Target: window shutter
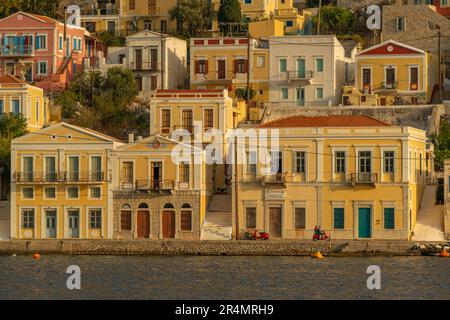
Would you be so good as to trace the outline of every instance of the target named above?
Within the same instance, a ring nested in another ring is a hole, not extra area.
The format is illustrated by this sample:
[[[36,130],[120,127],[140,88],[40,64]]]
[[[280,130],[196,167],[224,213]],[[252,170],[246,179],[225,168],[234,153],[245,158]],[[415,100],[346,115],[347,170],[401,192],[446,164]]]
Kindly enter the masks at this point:
[[[238,61],[236,60],[234,60],[234,66],[233,73],[236,73],[238,69]]]
[[[205,74],[208,74],[209,70],[208,72],[208,60],[205,60]]]
[[[197,61],[199,60],[195,61],[195,72],[197,75],[200,71],[199,68],[200,70],[199,65],[199,61]]]
[[[249,68],[248,64],[248,60],[246,60],[248,59],[244,60],[244,73],[248,73],[248,66]]]

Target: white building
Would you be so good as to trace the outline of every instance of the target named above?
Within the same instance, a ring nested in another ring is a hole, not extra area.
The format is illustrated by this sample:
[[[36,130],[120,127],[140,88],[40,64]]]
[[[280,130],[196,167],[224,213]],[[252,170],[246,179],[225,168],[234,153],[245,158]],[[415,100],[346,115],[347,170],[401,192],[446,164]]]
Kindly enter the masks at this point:
[[[101,67],[103,71],[114,66],[123,66],[132,70],[135,76],[136,83],[140,92],[146,94],[150,94],[157,89],[183,89],[187,81],[187,41],[168,35],[146,30],[131,35],[126,38],[126,47],[110,47],[106,61]]]
[[[345,49],[334,35],[314,35],[312,36],[297,36],[269,37],[270,57],[270,68],[269,72],[270,86],[270,102],[275,106],[290,106],[294,105],[303,106],[316,106],[339,105],[342,85],[352,79],[353,60],[345,57]]]

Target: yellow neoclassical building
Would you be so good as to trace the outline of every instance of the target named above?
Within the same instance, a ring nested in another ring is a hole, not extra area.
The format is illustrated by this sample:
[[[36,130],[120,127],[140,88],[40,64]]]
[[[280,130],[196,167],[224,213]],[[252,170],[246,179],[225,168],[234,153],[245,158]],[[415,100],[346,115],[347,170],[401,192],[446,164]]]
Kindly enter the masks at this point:
[[[48,99],[44,97],[43,90],[17,78],[10,75],[6,75],[1,77],[0,78],[0,114],[9,113],[22,114],[27,122],[27,127],[28,131],[37,131],[46,125],[50,120],[50,113]]]
[[[430,156],[426,143],[426,132],[410,127],[391,126],[367,116],[320,116],[316,117],[298,116],[266,123],[258,127],[255,135],[242,133],[238,143],[240,160],[237,168],[238,184],[233,190],[233,218],[238,211],[238,220],[233,220],[233,233],[254,229],[263,230],[269,233],[272,239],[311,239],[315,225],[319,225],[335,239],[396,239],[409,240],[414,227],[425,184],[431,173]]]
[[[424,51],[396,41],[389,40],[360,52],[356,55],[355,68],[355,87],[345,87],[343,91],[342,101],[343,105],[362,105],[377,106],[409,104],[426,104],[431,101],[435,85],[438,81],[437,60],[434,55]]]
[[[250,62],[247,57],[248,45],[249,38],[239,37],[217,38],[192,38],[190,41],[190,55],[191,59],[190,78],[191,89],[207,89],[219,90],[228,89],[230,97],[235,97],[237,89],[245,89],[247,85],[247,78],[249,72],[250,74],[250,84],[255,94],[254,100],[264,102],[269,100],[269,49],[266,41],[250,39]]]
[[[113,149],[122,144],[120,141],[91,130],[61,122],[56,124],[13,140],[11,148],[11,239],[56,239],[77,238],[90,239],[111,238],[113,233],[112,208],[112,164],[111,153]]]

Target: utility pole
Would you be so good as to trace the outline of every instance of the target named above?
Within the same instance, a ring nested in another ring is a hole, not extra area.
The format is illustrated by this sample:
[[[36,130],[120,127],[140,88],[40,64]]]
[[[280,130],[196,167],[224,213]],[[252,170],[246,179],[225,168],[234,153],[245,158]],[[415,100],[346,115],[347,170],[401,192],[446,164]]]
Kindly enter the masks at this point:
[[[64,7],[64,29],[63,34],[64,32],[63,47],[64,51],[63,53],[64,57],[67,57],[67,38],[67,7]]]
[[[443,101],[442,80],[442,63],[441,44],[441,31],[439,26],[437,26],[438,32],[438,65],[439,85],[439,103],[441,104]]]
[[[238,210],[239,206],[238,199],[238,163],[237,159],[238,155],[237,146],[237,136],[235,133],[234,138],[234,163],[232,164],[234,167],[234,178],[233,176],[234,184],[234,191],[235,195],[234,199],[235,203],[235,240],[239,240],[239,217]],[[233,127],[236,128],[237,126],[237,114],[234,114],[233,120],[234,124]]]
[[[317,35],[321,34],[320,33],[320,28],[321,16],[321,12],[322,0],[319,0],[318,14],[317,27]]]
[[[247,31],[247,38],[248,42],[247,47],[247,74],[246,93],[246,101],[247,107],[248,109],[248,104],[250,100],[250,72],[251,68],[250,59],[250,47],[251,37],[249,31]]]

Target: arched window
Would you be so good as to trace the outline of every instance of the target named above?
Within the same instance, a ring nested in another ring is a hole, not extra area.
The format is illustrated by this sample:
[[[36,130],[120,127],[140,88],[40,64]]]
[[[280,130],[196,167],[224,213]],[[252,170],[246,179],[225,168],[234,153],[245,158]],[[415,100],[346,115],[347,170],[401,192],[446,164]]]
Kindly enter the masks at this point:
[[[138,207],[138,208],[143,209],[144,208],[148,208],[148,204],[144,203],[140,203]]]
[[[173,209],[174,207],[174,205],[170,203],[166,203],[163,208],[168,209]]]
[[[127,210],[125,209],[131,209],[131,206],[130,205],[126,203],[127,204],[123,204],[122,206],[122,210],[123,209]]]
[[[189,203],[185,203],[180,207],[184,209],[185,208],[192,208],[190,204]]]

